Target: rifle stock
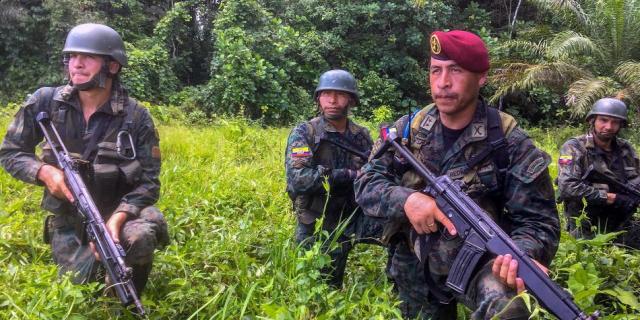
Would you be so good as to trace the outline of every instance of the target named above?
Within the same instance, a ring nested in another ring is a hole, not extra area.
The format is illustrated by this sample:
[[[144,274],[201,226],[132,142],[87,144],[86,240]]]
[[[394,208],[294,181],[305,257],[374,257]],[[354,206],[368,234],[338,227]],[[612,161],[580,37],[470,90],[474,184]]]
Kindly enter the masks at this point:
[[[574,302],[570,294],[553,282],[513,241],[493,220],[485,211],[481,208],[465,193],[461,190],[460,185],[452,180],[447,175],[436,176],[425,166],[417,160],[408,148],[400,143],[395,129],[384,128],[381,136],[385,142],[394,147],[411,165],[417,174],[423,178],[429,187],[423,191],[436,199],[437,205],[452,222],[464,243],[455,259],[447,279],[447,286],[459,294],[464,293],[476,264],[487,251],[494,255],[501,255],[510,254],[518,263],[518,277],[522,278],[527,288],[545,308],[561,320],[572,320],[576,319],[593,320],[599,317],[598,310],[588,317]]]
[[[48,114],[40,111],[36,119],[43,133],[53,152],[60,167],[64,173],[65,179],[74,198],[74,204],[83,218],[90,241],[94,242],[97,252],[115,291],[123,306],[127,307],[131,305],[135,307],[135,313],[140,316],[145,316],[145,311],[139,298],[132,280],[132,269],[125,264],[125,252],[119,243],[114,242],[107,229],[105,223],[82,178],[79,173],[77,166],[71,158],[55,127],[51,124]],[[57,150],[49,133],[49,129],[54,133],[63,153]]]

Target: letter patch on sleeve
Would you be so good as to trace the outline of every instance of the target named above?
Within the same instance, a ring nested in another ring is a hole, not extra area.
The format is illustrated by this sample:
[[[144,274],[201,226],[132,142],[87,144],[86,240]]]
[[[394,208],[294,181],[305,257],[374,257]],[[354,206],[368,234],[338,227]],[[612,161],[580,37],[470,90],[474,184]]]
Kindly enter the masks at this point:
[[[574,158],[570,155],[560,155],[560,156],[558,160],[558,164],[562,166],[569,165],[572,163],[573,159]]]
[[[304,147],[300,147],[292,148],[291,155],[292,157],[296,158],[303,157],[307,157],[311,155],[311,153],[308,146],[307,148],[306,146]]]

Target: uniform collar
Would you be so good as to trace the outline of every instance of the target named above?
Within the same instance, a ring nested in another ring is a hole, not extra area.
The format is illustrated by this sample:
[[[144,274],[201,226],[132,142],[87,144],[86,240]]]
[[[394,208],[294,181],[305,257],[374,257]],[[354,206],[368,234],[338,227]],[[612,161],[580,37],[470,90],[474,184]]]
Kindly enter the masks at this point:
[[[470,122],[457,141],[474,142],[483,140],[487,138],[487,131],[488,126],[487,121],[486,111],[487,106],[483,99],[479,99],[473,116]],[[437,105],[434,108],[430,109],[421,126],[429,131],[433,130],[435,124],[443,125],[440,119],[440,116]]]
[[[340,133],[325,117],[321,115],[320,117],[322,125],[322,128],[326,131],[324,132],[329,132]],[[352,123],[352,121],[348,118],[347,117],[347,122],[345,132],[350,132],[351,134],[355,134],[359,133],[362,129]]]
[[[111,115],[123,115],[125,112],[125,104],[128,99],[128,94],[125,88],[117,81],[114,81],[109,101],[101,106],[96,112],[105,113]],[[53,99],[70,105],[80,113],[82,110],[77,91],[73,89],[72,85],[67,84],[56,92]]]
[[[586,134],[586,138],[585,147],[591,149],[595,149],[604,151],[604,149],[597,147],[595,143],[593,134],[592,130],[588,130],[590,131]],[[624,145],[624,144],[623,140],[616,135],[612,142],[612,152],[620,148],[618,147]]]

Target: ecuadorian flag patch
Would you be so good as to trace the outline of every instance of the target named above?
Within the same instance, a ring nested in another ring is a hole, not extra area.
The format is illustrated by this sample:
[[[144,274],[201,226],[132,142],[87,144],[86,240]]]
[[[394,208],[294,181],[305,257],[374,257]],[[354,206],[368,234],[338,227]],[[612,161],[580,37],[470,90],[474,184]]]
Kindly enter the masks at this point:
[[[291,156],[294,157],[307,157],[311,155],[311,153],[309,149],[309,147],[298,147],[296,148],[292,148]]]
[[[570,155],[560,155],[559,159],[558,161],[559,165],[569,165],[572,163],[573,159],[574,158]]]

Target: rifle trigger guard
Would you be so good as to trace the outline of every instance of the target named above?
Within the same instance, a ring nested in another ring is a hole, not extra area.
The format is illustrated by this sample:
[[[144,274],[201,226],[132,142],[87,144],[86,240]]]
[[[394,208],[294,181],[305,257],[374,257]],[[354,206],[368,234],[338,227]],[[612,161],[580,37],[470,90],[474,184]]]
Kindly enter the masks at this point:
[[[448,275],[446,285],[458,294],[463,294],[466,290],[470,279],[477,264],[486,251],[481,239],[476,232],[471,232],[464,242],[454,261],[454,262]]]

